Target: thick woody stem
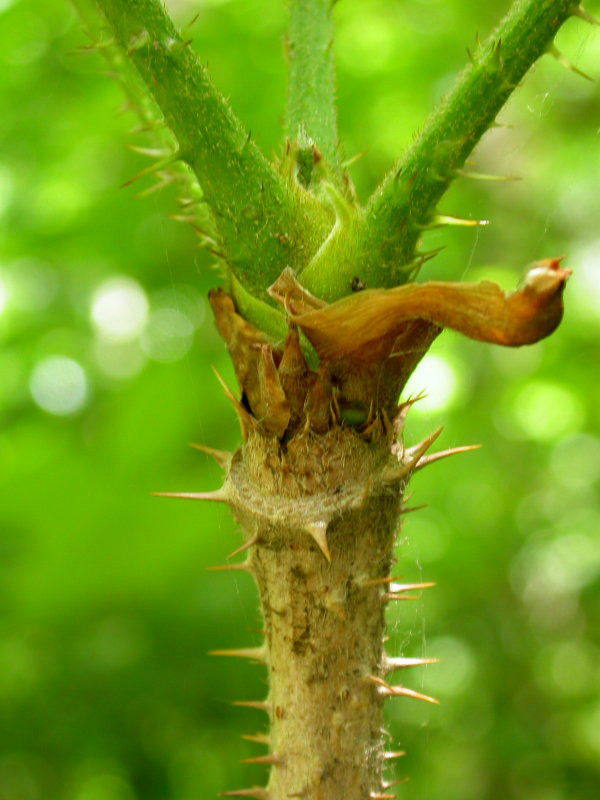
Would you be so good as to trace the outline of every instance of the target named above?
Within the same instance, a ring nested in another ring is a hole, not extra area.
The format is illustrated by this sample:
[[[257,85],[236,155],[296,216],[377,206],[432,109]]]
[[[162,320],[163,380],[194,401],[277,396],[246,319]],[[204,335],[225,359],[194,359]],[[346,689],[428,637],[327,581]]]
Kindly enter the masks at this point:
[[[369,444],[348,428],[338,427],[319,437],[309,433],[295,438],[287,451],[275,440],[252,435],[233,461],[226,487],[235,513],[253,544],[248,561],[258,583],[265,621],[266,643],[264,655],[270,675],[270,692],[266,703],[271,716],[270,749],[271,774],[266,796],[271,800],[302,796],[314,800],[367,800],[383,791],[384,742],[382,705],[385,695],[384,615],[393,550],[404,480],[390,484],[382,478],[397,461],[384,439]]]

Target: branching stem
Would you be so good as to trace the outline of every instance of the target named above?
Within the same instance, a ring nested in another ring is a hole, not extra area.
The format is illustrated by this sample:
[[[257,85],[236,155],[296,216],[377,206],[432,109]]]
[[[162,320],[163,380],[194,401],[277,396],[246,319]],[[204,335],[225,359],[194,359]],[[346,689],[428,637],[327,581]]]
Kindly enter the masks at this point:
[[[302,283],[314,293],[329,300],[337,299],[347,293],[352,279],[357,275],[368,289],[378,286],[391,287],[405,282],[412,272],[405,267],[415,260],[415,249],[423,228],[435,214],[438,202],[481,137],[493,123],[497,114],[530,68],[549,48],[559,28],[578,9],[573,0],[515,0],[510,12],[487,41],[472,53],[472,62],[462,73],[453,89],[432,114],[414,143],[396,164],[370,199],[365,212],[355,223],[353,227],[331,241],[327,258],[309,265],[302,274]]]

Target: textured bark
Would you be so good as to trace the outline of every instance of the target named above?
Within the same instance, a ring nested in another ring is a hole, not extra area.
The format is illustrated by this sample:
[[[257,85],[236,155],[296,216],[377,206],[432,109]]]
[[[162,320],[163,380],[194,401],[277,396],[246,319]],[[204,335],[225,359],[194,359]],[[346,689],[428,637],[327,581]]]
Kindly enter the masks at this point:
[[[385,602],[390,590],[385,579],[389,576],[405,478],[389,481],[385,476],[398,469],[398,457],[390,451],[390,438],[384,435],[369,443],[349,428],[335,424],[324,436],[303,430],[284,447],[275,439],[253,434],[234,458],[225,489],[236,516],[252,545],[247,563],[257,579],[264,614],[270,689],[267,705],[271,720],[270,743],[273,766],[267,792],[272,800],[301,796],[318,800],[364,800],[383,791],[382,769],[385,755],[381,689],[385,671],[383,647]],[[312,538],[326,532],[327,547]]]

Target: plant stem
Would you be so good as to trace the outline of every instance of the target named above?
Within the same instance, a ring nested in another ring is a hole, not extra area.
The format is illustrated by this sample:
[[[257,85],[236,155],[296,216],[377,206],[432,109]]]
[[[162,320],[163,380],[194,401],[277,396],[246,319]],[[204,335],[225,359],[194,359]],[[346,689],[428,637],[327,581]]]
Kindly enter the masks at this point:
[[[228,105],[213,86],[205,69],[190,46],[178,33],[159,0],[97,0],[97,4],[108,21],[117,40],[137,69],[179,142],[178,158],[187,162],[196,173],[206,200],[212,210],[222,242],[226,261],[236,276],[256,295],[269,300],[264,290],[281,272],[282,264],[299,265],[317,248],[330,226],[326,213],[308,193],[292,193],[282,178],[269,164]]]
[[[314,142],[333,166],[338,167],[337,148],[337,119],[335,97],[335,72],[333,44],[332,0],[290,0],[290,16],[288,42],[289,74],[287,113],[288,135],[302,144]]]
[[[302,283],[312,292],[328,300],[335,300],[347,293],[350,282],[357,275],[368,289],[378,286],[389,287],[406,282],[411,272],[405,268],[415,259],[415,249],[423,228],[432,220],[438,202],[481,137],[492,124],[499,111],[536,60],[547,51],[561,25],[573,14],[577,4],[570,0],[516,0],[509,13],[488,40],[473,53],[472,64],[465,69],[453,89],[429,118],[415,142],[396,164],[370,199],[365,214],[357,218],[353,227],[330,241],[327,261],[322,258],[302,271]]]
[[[321,798],[328,800],[363,800],[382,791],[385,743],[382,731],[384,697],[379,693],[385,672],[384,638],[386,597],[403,482],[392,487],[381,483],[382,468],[398,459],[392,458],[385,438],[368,444],[349,428],[334,428],[323,436],[301,433],[287,452],[276,440],[252,435],[234,458],[224,492],[252,545],[247,565],[257,579],[265,623],[266,647],[263,655],[269,670],[269,694],[265,706],[271,718],[269,738],[272,772],[265,796],[272,800],[285,800],[290,797]],[[330,561],[324,556],[307,529],[318,520],[327,531]],[[276,463],[284,465],[284,474],[271,466]]]

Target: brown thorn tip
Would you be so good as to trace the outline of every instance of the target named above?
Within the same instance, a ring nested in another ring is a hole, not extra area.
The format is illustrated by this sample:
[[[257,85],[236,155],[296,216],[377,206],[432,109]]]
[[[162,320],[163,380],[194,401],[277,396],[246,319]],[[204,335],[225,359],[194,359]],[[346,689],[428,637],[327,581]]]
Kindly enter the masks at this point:
[[[410,780],[407,776],[403,778],[387,782],[384,782],[383,787],[385,789],[391,788],[395,786],[403,784],[409,781]]]
[[[270,714],[271,710],[270,705],[263,701],[232,701],[231,705],[238,707],[251,708],[257,710],[263,711]]]
[[[435,582],[411,583],[398,583],[394,582],[390,584],[390,589],[393,593],[409,591],[412,591],[420,589],[431,588],[437,585]]]
[[[304,530],[312,537],[328,562],[331,563],[331,555],[327,541],[326,533],[327,527],[327,522],[323,521],[318,521],[304,525]]]
[[[438,658],[421,658],[399,657],[390,657],[384,656],[383,669],[386,674],[399,669],[403,669],[418,666],[423,666],[440,662]]]
[[[266,734],[258,733],[256,734],[247,734],[241,735],[242,739],[256,743],[261,744],[270,745],[270,737]]]
[[[421,458],[415,466],[415,472],[435,462],[451,456],[480,449],[483,444],[475,444],[471,445],[460,446],[437,452]]]
[[[391,760],[402,757],[406,755],[406,751],[385,751],[382,756],[383,760]]]
[[[220,565],[206,567],[206,571],[243,571],[252,572],[251,568],[244,562],[240,563]]]
[[[379,793],[371,792],[369,796],[372,800],[395,800],[396,796],[397,795],[385,793]]]
[[[265,647],[260,647],[256,648],[250,648],[230,649],[209,651],[209,655],[214,656],[236,657],[249,659],[264,662],[266,661],[266,651]]]
[[[439,700],[403,686],[391,686],[382,679],[376,676],[367,676],[367,680],[378,687],[378,692],[383,698],[405,696],[420,700],[434,704],[439,704]]]
[[[421,510],[428,507],[429,503],[425,503],[414,506],[403,506],[400,510],[399,514],[406,514]]]
[[[202,500],[218,502],[228,502],[228,495],[222,488],[212,492],[201,492],[197,493],[193,492],[181,492],[177,493],[169,492],[152,492],[152,496],[180,499],[198,500]]]
[[[272,765],[277,765],[281,764],[281,758],[276,754],[267,754],[267,755],[244,759],[241,760],[240,763],[245,764]]]
[[[223,469],[228,469],[234,453],[211,448],[201,444],[190,442],[189,445],[193,448],[212,456]]]
[[[253,537],[231,553],[226,557],[228,560],[236,556],[255,545],[258,541],[258,537]]]
[[[394,482],[412,474],[421,458],[442,432],[444,426],[441,426],[436,429],[419,444],[405,451],[405,456],[408,456],[408,461],[399,464],[384,471],[383,478],[385,482]]]
[[[269,800],[270,796],[269,792],[267,790],[260,787],[254,787],[250,789],[237,790],[228,792],[224,792],[219,795],[221,797],[246,797],[255,798],[258,800]]]

